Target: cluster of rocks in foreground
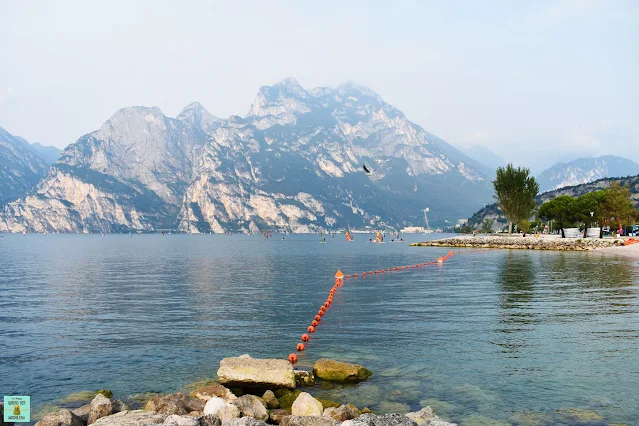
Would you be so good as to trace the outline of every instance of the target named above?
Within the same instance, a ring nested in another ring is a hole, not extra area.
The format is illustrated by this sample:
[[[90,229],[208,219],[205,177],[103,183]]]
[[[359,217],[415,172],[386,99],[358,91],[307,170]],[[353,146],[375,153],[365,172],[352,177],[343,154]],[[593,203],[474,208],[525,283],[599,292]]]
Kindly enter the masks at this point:
[[[555,250],[566,251],[585,251],[615,246],[615,240],[611,239],[579,238],[573,238],[537,237],[531,235],[526,237],[518,236],[459,236],[432,241],[413,243],[409,245],[414,246],[452,247],[463,248],[488,248],[511,249]]]
[[[429,406],[412,413],[375,415],[366,408],[360,409],[351,404],[342,404],[317,399],[308,393],[300,391],[295,387],[314,385],[316,379],[327,380],[345,383],[354,383],[367,378],[373,373],[361,366],[329,360],[320,360],[314,365],[313,372],[293,369],[293,365],[286,360],[256,359],[244,355],[240,357],[221,360],[217,381],[198,388],[187,395],[180,393],[154,396],[142,410],[132,410],[122,401],[115,399],[108,393],[97,394],[90,403],[74,410],[62,409],[45,415],[35,426],[150,426],[154,425],[189,426],[266,426],[272,424],[289,426],[457,426],[439,418]]]

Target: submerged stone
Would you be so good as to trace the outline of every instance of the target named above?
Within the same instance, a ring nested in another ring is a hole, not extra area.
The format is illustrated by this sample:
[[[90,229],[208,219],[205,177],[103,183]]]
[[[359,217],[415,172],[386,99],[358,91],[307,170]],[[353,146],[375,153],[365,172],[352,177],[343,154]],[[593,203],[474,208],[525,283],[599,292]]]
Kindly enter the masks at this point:
[[[372,375],[371,371],[358,364],[351,364],[328,359],[320,359],[313,365],[313,373],[318,377],[324,380],[340,382],[358,382],[366,379]]]

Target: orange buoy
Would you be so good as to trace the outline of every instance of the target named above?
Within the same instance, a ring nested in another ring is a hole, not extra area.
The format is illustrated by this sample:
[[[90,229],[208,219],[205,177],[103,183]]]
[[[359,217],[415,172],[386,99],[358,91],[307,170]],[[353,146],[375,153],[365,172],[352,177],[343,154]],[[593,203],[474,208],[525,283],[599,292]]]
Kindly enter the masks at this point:
[[[323,316],[324,315],[324,311],[323,310],[319,310],[321,311],[318,311],[318,315]]]
[[[313,326],[309,326],[307,329],[309,333],[314,333],[315,329]]]
[[[320,308],[321,313],[322,312],[325,312],[326,310],[326,308],[322,305]]]
[[[340,280],[344,278],[344,275],[341,270],[338,269],[338,270],[335,275],[335,279],[339,279]]]
[[[369,271],[369,275],[372,275],[374,273],[371,271]]]
[[[443,259],[442,257],[438,257],[437,262],[439,263],[443,263]]]
[[[359,276],[356,272],[354,275],[353,273],[353,277],[357,278]]]
[[[297,355],[293,353],[291,353],[288,358],[289,362],[293,364],[297,363]]]
[[[321,319],[322,318],[318,315],[317,314],[314,318],[314,320],[319,322]]]
[[[303,351],[305,348],[304,344],[302,343],[298,343],[296,347],[297,351]]]
[[[366,272],[362,272],[362,276],[366,276]]]
[[[303,342],[307,342],[309,339],[309,338],[308,334],[304,333],[306,334],[302,334],[301,339]]]
[[[315,320],[313,320],[311,324],[311,326],[316,327],[319,325],[319,322]]]
[[[324,305],[325,308],[327,308],[331,305],[327,302],[325,302]]]
[[[332,297],[328,297],[330,298],[328,300],[331,305],[333,301]]]
[[[381,269],[381,273],[384,274],[385,272],[385,270],[383,269]]]
[[[346,277],[346,279],[350,279],[350,275],[346,275],[345,279]]]

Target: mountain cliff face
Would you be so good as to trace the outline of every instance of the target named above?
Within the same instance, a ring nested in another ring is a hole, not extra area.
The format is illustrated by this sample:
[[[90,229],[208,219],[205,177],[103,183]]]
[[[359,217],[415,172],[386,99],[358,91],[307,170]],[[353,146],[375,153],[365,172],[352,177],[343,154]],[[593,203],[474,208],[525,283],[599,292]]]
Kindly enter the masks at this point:
[[[343,227],[397,227],[422,222],[422,209],[429,206],[436,222],[464,217],[490,198],[490,184],[481,166],[446,143],[407,120],[403,114],[372,91],[353,84],[307,91],[292,78],[270,87],[262,87],[245,117],[233,116],[225,120],[214,117],[197,103],[188,106],[175,118],[166,117],[156,108],[131,107],[120,110],[97,131],[84,136],[68,147],[33,191],[25,197],[7,205],[0,219],[0,230],[20,230],[77,232],[172,229],[190,232],[256,231],[275,228],[301,232]],[[362,163],[376,169],[370,176],[362,171]]]
[[[609,155],[595,158],[582,158],[566,163],[559,163],[541,173],[537,178],[541,191],[545,191],[592,182],[602,178],[631,176],[639,174],[639,165],[632,161],[621,157]]]
[[[45,173],[48,167],[46,163],[34,152],[28,142],[21,138],[12,135],[0,126],[0,206],[21,196],[29,191]]]

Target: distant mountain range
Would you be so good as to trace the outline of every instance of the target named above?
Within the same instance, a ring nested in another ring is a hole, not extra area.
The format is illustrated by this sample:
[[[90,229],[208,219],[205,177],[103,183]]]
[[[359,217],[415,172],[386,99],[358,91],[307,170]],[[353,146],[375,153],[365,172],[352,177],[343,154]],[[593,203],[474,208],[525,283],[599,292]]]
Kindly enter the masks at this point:
[[[165,116],[158,108],[132,107],[119,110],[99,129],[68,146],[33,189],[21,192],[21,198],[7,204],[0,216],[0,231],[112,232],[134,230],[176,229],[186,232],[260,231],[266,228],[304,232],[341,228],[383,228],[422,224],[424,207],[430,207],[429,219],[436,225],[466,217],[489,199],[492,193],[490,178],[494,172],[408,120],[402,113],[369,89],[353,84],[330,88],[322,87],[307,91],[292,78],[274,85],[262,87],[246,116],[223,119],[212,116],[198,103],[189,104],[175,119]],[[35,162],[30,183],[42,174],[43,161],[32,155]],[[362,171],[365,163],[372,173]]]
[[[483,165],[490,171],[489,177],[493,180],[497,169],[506,165],[508,163],[491,150],[484,146],[474,145],[464,149],[464,151],[467,155]]]
[[[603,178],[632,176],[639,174],[639,165],[628,159],[611,155],[593,158],[580,158],[567,163],[559,163],[544,171],[538,175],[536,179],[539,184],[541,192],[552,190],[564,187],[577,185],[595,181]]]
[[[39,144],[30,145],[27,141],[20,137],[12,135],[0,126],[0,206],[25,194],[45,175],[50,165],[56,160],[61,150],[53,147],[45,147]]]

